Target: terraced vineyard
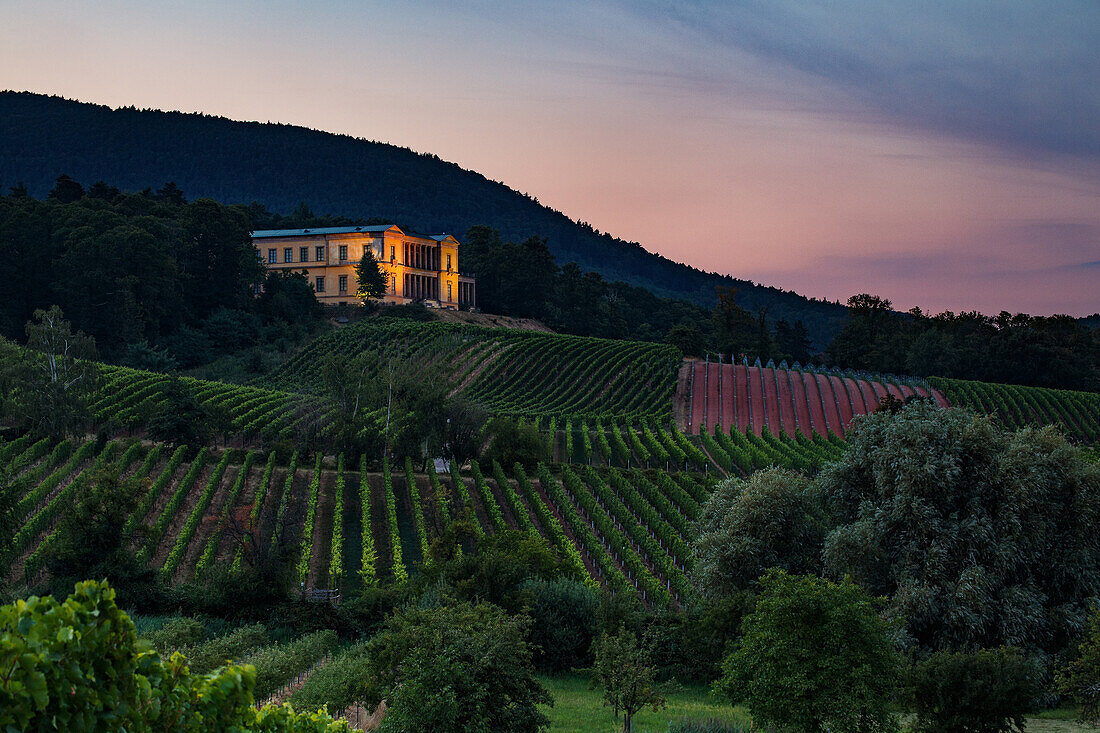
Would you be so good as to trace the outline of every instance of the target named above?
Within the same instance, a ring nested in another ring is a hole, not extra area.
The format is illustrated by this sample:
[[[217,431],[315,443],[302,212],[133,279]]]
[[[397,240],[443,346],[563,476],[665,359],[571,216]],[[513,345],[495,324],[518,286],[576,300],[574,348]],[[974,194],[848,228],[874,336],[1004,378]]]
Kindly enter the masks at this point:
[[[373,317],[318,338],[265,381],[266,385],[285,390],[319,393],[322,389],[317,365],[333,354],[351,356],[366,350],[442,366],[450,376],[454,385],[495,414],[534,418],[565,417],[644,419],[667,423],[671,416],[671,401],[680,359],[678,351],[669,345],[487,328],[443,322],[424,323]]]
[[[255,387],[181,377],[181,381],[205,411],[219,418],[224,432],[250,438],[255,437],[286,438],[311,425],[324,425],[325,407],[323,401],[316,397]],[[101,383],[91,405],[92,415],[96,424],[119,430],[136,430],[145,426],[153,414],[165,405],[166,391],[174,378],[164,374],[104,364],[100,364]]]
[[[928,381],[945,394],[952,404],[969,407],[975,411],[996,416],[1005,427],[1016,429],[1029,425],[1057,425],[1067,436],[1080,442],[1095,443],[1100,442],[1100,394],[1095,393],[988,383],[932,377]]]
[[[827,439],[831,433],[843,438],[853,417],[873,412],[888,394],[902,401],[914,396],[931,397],[942,406],[950,404],[940,391],[931,387],[922,380],[806,367],[776,368],[769,362],[768,366],[694,361],[689,367],[681,428],[690,433],[714,432],[718,425],[727,431],[752,432],[758,437],[769,431],[774,435],[810,438],[816,434]]]
[[[709,491],[699,474],[541,465],[530,475],[521,467],[471,465],[469,472],[418,473],[407,463],[402,471],[365,472],[348,470],[366,461],[294,458],[286,467],[256,452],[175,449],[127,439],[102,444],[21,440],[0,444],[0,459],[14,462],[23,487],[16,498],[21,526],[13,544],[17,559],[9,570],[9,580],[36,579],[45,571],[50,549],[61,537],[59,520],[80,485],[108,466],[147,487],[134,515],[126,519],[125,536],[139,558],[159,570],[166,580],[177,583],[208,572],[215,566],[254,562],[256,552],[271,554],[278,548],[290,548],[303,587],[348,589],[364,584],[401,582],[431,560],[430,545],[458,516],[472,517],[476,534],[493,534],[510,528],[530,533],[557,553],[587,583],[638,592],[648,604],[676,604],[687,591],[692,524]]]

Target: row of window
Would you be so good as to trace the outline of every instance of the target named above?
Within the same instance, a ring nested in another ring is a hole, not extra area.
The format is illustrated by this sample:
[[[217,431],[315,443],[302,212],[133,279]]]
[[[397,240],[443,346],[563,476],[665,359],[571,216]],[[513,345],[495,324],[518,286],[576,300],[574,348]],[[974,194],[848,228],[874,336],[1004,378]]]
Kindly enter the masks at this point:
[[[267,251],[267,264],[278,264],[278,250],[270,247]],[[283,263],[294,263],[293,247],[284,247],[283,252]],[[309,248],[303,245],[299,250],[298,262],[309,262]],[[320,262],[325,260],[324,245],[315,246],[315,256],[313,261]],[[348,261],[348,245],[339,245],[338,250],[339,261],[344,262]],[[452,257],[449,253],[446,257],[448,273],[452,270]],[[391,262],[395,257],[395,248],[391,246]]]
[[[294,263],[293,251],[293,247],[285,247],[283,250],[283,263]],[[305,246],[299,247],[298,262],[309,262],[309,248]],[[277,255],[278,251],[274,248],[267,249],[267,263],[274,264],[278,263]],[[347,245],[340,245],[338,248],[338,254],[340,262],[346,262],[348,259],[348,249]],[[315,256],[313,261],[319,262],[324,261],[325,257],[324,246],[315,246]]]
[[[338,275],[338,293],[345,294],[348,292],[348,275]],[[322,293],[326,291],[326,276],[317,276],[315,279],[315,292]]]

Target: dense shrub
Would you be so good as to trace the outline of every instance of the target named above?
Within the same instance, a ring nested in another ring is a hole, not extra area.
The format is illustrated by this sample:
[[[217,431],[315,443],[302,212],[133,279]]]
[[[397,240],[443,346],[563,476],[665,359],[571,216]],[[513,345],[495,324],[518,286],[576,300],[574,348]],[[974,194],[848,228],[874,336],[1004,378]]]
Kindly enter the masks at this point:
[[[1100,606],[1096,606],[1093,612],[1086,637],[1079,647],[1077,656],[1057,677],[1058,686],[1061,693],[1068,696],[1081,706],[1081,719],[1094,724],[1100,723]]]
[[[191,617],[178,617],[170,620],[158,629],[145,634],[143,638],[150,642],[153,648],[162,654],[182,648],[196,645],[203,641],[207,633],[205,626],[199,619]]]
[[[814,576],[794,576],[774,569],[761,579],[761,595],[753,613],[746,617],[742,625],[744,636],[723,664],[723,676],[715,686],[735,704],[744,702],[757,726],[771,725],[803,733],[818,733],[825,730],[861,731],[866,730],[887,731],[897,728],[888,706],[897,680],[898,658],[888,637],[888,627],[876,611],[871,598],[849,580],[838,584]]]
[[[210,671],[230,661],[238,659],[251,651],[267,644],[271,641],[267,628],[262,624],[257,623],[241,627],[227,634],[190,646],[179,649],[188,659],[192,672],[201,673]]]
[[[521,588],[532,619],[528,637],[533,649],[537,666],[546,671],[561,672],[589,665],[591,659],[589,651],[595,633],[596,614],[599,604],[599,596],[595,590],[579,582],[566,579],[530,579]]]
[[[1040,691],[1040,674],[1037,665],[1016,649],[1002,648],[969,652],[936,652],[924,661],[916,664],[910,673],[909,685],[917,717],[916,729],[925,733],[1005,733],[1024,729],[1024,715]]]

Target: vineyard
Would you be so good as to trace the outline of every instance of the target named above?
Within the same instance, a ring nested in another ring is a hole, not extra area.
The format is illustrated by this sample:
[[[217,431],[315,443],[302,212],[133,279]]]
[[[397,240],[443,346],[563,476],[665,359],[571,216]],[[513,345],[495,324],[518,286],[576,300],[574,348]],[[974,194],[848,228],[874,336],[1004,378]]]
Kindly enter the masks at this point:
[[[106,468],[143,486],[137,510],[126,520],[124,535],[139,559],[158,569],[165,581],[177,583],[207,574],[215,565],[236,566],[289,549],[302,587],[348,590],[366,585],[402,582],[432,560],[431,545],[457,518],[470,518],[474,535],[489,535],[511,529],[529,533],[555,552],[587,584],[637,592],[647,604],[677,604],[687,591],[692,525],[708,493],[708,481],[697,474],[653,470],[540,465],[532,474],[516,466],[470,464],[469,470],[416,472],[411,461],[398,468],[385,461],[381,473],[363,472],[366,460],[342,456],[304,461],[296,454],[286,466],[254,451],[176,448],[143,444],[135,439],[80,443],[22,439],[0,445],[0,459],[17,467],[17,513],[21,526],[14,541],[9,580],[40,580],[64,526],[58,521],[82,485]]]
[[[485,406],[493,414],[524,417],[529,419],[572,416],[596,419],[614,416],[622,419],[667,422],[671,416],[671,403],[680,356],[675,348],[663,344],[591,338],[439,322],[422,323],[395,319],[374,318],[361,321],[318,338],[263,382],[273,388],[318,394],[323,391],[318,366],[333,355],[352,356],[369,350],[384,358],[391,356],[441,367],[450,378],[454,387]]]
[[[890,396],[902,401],[915,396],[932,398],[944,408],[949,404],[943,393],[920,380],[848,371],[829,370],[807,367],[768,366],[694,361],[690,364],[685,394],[678,395],[683,405],[681,427],[691,434],[713,433],[719,426],[726,431],[754,434],[759,437],[767,433],[809,439],[816,435],[826,439],[833,435],[843,438],[853,417],[875,411],[883,399]]]
[[[312,396],[185,377],[175,378],[165,374],[99,363],[100,383],[90,405],[94,424],[116,431],[125,430],[135,431],[146,426],[153,415],[165,407],[168,390],[177,378],[223,434],[239,435],[247,439],[259,437],[286,438],[310,427],[325,424],[324,401]]]
[[[1069,437],[1079,442],[1094,443],[1100,442],[1100,394],[1094,393],[989,383],[932,377],[928,381],[945,394],[952,404],[967,407],[975,411],[995,416],[1007,428],[1016,429],[1029,425],[1056,425]]]

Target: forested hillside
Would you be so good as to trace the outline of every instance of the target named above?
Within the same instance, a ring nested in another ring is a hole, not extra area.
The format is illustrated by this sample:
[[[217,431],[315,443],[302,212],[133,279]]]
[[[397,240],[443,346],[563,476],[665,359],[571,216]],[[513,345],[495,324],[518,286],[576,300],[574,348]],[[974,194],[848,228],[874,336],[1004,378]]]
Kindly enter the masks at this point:
[[[663,296],[687,299],[708,307],[716,302],[716,285],[738,287],[737,303],[753,312],[766,307],[769,319],[804,322],[814,343],[822,348],[843,325],[844,307],[689,267],[648,252],[639,244],[622,241],[546,207],[533,198],[434,156],[380,143],[287,125],[240,122],[204,115],[106,107],[28,93],[0,92],[0,184],[6,187],[23,182],[32,195],[44,196],[63,172],[85,185],[104,180],[125,190],[155,189],[172,180],[191,197],[210,197],[222,202],[259,202],[275,212],[289,213],[304,200],[314,211],[347,217],[388,219],[424,231],[466,232],[471,225],[489,224],[505,237],[519,241],[531,235],[544,236],[559,265],[575,260],[583,269],[599,271],[608,280],[623,280]]]

